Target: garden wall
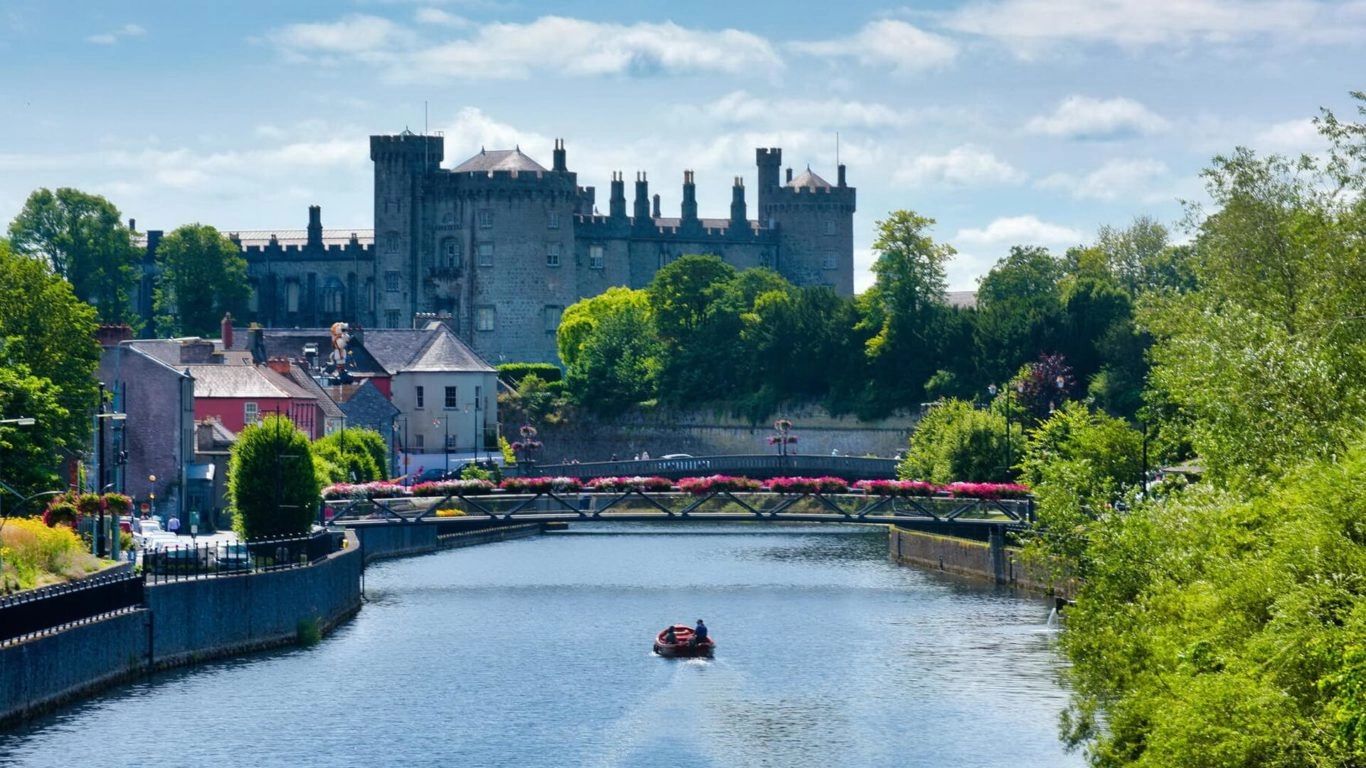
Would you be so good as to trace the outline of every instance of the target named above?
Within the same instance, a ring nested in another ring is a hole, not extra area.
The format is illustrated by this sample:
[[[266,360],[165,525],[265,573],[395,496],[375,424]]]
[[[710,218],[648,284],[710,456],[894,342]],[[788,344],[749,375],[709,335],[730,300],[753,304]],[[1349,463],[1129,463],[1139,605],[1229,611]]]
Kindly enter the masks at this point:
[[[771,418],[757,424],[743,418],[715,412],[659,409],[652,411],[633,410],[604,419],[580,414],[566,425],[537,425],[544,448],[538,460],[543,463],[560,463],[567,460],[604,461],[615,455],[624,460],[646,450],[654,458],[679,452],[694,455],[739,455],[772,453],[775,449],[766,443],[773,431]],[[790,432],[798,437],[794,453],[826,455],[837,449],[842,455],[891,457],[906,450],[916,417],[900,416],[866,423],[851,416],[833,416],[815,405],[784,411],[781,416],[794,422]],[[515,426],[507,426],[508,440],[515,440]]]

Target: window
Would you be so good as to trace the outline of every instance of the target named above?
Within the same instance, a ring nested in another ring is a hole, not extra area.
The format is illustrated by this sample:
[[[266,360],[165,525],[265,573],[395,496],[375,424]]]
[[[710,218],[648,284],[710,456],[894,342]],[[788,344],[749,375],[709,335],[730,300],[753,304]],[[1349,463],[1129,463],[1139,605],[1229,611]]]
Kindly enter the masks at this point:
[[[455,238],[447,238],[442,241],[441,252],[443,266],[453,266],[458,263],[460,252],[459,241]]]
[[[832,236],[836,234],[836,228],[834,220],[828,218],[824,220],[824,234],[828,236]]]
[[[249,425],[257,424],[259,420],[259,407],[257,403],[253,402],[244,403],[244,426]]]
[[[556,332],[562,316],[563,308],[556,305],[548,305],[544,307],[544,329],[548,332]]]
[[[415,440],[414,450],[418,453],[425,453],[425,442],[423,433],[419,433],[414,436]]]
[[[383,237],[383,249],[385,253],[392,254],[396,254],[399,250],[400,236],[397,231],[388,231]]]
[[[292,313],[299,312],[300,296],[300,286],[297,281],[291,280],[286,283],[286,295],[287,311]]]
[[[491,228],[493,225],[492,212],[487,209],[478,210],[478,224],[480,228]]]
[[[826,270],[832,270],[837,268],[837,259],[834,253],[825,253],[822,259],[822,268]]]
[[[548,229],[560,229],[560,216],[559,212],[550,212],[548,216]]]
[[[589,251],[589,268],[594,269],[604,269],[604,250],[603,245],[595,244],[590,246]]]
[[[458,408],[457,386],[446,386],[444,389],[444,407],[447,409],[454,409]]]
[[[447,433],[444,435],[445,443],[445,452],[452,452],[457,450],[457,436],[453,434]]]
[[[482,267],[491,267],[493,264],[493,244],[488,242],[478,244],[478,264]]]
[[[418,409],[423,409],[425,404],[425,392],[423,386],[415,386],[415,407]]]
[[[559,267],[561,263],[561,244],[556,242],[547,243],[546,260],[546,267]]]
[[[385,288],[386,292],[400,292],[401,276],[399,271],[395,270],[388,270],[384,272]]]
[[[476,308],[476,330],[487,332],[494,330],[495,322],[495,308],[491,306],[484,306]]]
[[[390,328],[396,328],[400,327],[400,310],[385,310],[385,327]]]

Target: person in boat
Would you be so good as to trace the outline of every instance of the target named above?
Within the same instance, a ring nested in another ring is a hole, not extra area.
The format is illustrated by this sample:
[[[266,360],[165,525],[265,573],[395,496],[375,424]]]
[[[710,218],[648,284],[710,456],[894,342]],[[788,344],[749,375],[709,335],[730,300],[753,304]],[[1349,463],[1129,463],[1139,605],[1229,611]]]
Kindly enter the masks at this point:
[[[675,644],[677,640],[674,628],[671,624],[666,630],[664,634],[664,642],[668,644]]]
[[[708,630],[703,620],[698,618],[692,638],[690,640],[689,645],[695,646],[704,642],[708,639]]]

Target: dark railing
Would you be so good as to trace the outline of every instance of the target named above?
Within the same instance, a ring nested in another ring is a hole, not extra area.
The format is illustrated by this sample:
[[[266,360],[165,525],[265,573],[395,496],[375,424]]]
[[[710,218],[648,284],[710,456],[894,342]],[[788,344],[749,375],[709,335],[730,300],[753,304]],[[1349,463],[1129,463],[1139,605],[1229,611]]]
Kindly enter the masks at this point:
[[[129,572],[112,575],[95,577],[71,583],[31,590],[0,599],[0,646],[19,639],[52,631],[77,623],[139,607],[144,604],[144,583],[139,575]]]
[[[325,558],[338,548],[339,534],[324,531],[306,536],[252,540],[242,543],[209,542],[202,544],[179,545],[144,551],[140,558],[143,574],[148,584],[189,579],[213,578],[301,567]]]
[[[808,454],[767,455],[754,454],[576,463],[572,464],[535,464],[521,474],[541,476],[562,476],[584,478],[623,476],[660,476],[676,479],[684,477],[717,475],[740,475],[756,479],[792,476],[834,476],[852,481],[864,479],[895,479],[897,459]],[[519,474],[519,468],[509,468],[509,474]]]

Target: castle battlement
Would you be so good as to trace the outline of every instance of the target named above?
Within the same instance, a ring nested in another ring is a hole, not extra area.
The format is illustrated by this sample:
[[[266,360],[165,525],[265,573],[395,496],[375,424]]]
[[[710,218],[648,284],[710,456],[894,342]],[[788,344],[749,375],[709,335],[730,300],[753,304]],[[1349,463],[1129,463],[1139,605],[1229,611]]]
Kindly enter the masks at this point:
[[[240,246],[242,256],[249,261],[258,261],[268,259],[277,259],[307,261],[347,260],[356,259],[369,261],[374,259],[374,247],[372,243],[362,244],[358,243],[345,245],[334,244],[320,247],[292,244],[287,245],[273,244]]]
[[[741,227],[735,227],[729,220],[707,220],[705,225],[685,224],[675,219],[666,219],[664,224],[652,219],[639,222],[635,218],[617,219],[599,214],[589,215],[578,215],[574,217],[576,235],[588,238],[625,237],[632,240],[673,240],[689,243],[700,243],[713,242],[718,245],[747,241],[760,242],[771,237],[772,232],[761,227],[758,221],[746,221]]]

